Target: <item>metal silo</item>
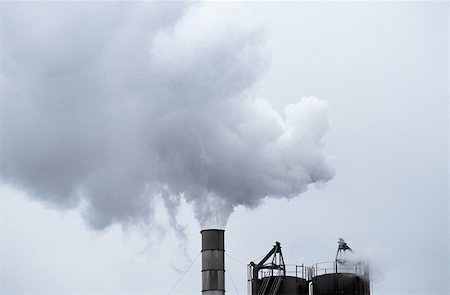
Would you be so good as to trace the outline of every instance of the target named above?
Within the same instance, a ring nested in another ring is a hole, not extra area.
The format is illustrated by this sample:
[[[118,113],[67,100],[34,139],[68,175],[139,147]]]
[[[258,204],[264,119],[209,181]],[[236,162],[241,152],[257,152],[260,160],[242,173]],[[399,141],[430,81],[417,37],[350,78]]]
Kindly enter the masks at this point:
[[[302,265],[286,265],[281,251],[281,246],[279,242],[275,242],[273,247],[259,263],[251,262],[248,266],[248,273],[249,293],[253,295],[280,294],[304,295],[308,294],[308,283],[305,278],[307,274],[306,268]]]
[[[339,244],[335,261],[315,264],[310,269],[310,295],[320,295],[324,294],[331,295],[343,294],[352,295],[370,295],[370,284],[368,268],[366,264],[362,261],[354,260],[347,260],[343,257],[346,251],[352,252],[351,248],[347,245],[343,239],[339,239]]]
[[[202,295],[225,295],[225,288],[224,249],[224,230],[220,229],[206,229],[201,231],[202,239]]]

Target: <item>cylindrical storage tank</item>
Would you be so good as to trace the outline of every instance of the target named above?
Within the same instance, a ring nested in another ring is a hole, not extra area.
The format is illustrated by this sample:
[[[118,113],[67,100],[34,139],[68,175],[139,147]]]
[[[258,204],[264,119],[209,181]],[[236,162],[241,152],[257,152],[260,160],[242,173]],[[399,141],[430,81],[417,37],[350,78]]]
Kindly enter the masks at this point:
[[[224,230],[220,229],[206,229],[201,231],[202,239],[202,295],[225,295],[225,280],[224,257]]]
[[[370,286],[369,281],[365,277],[359,276],[355,274],[349,273],[332,273],[330,274],[326,274],[314,277],[312,280],[313,288],[313,294],[316,295],[326,294],[329,295],[341,294],[354,295],[370,295]]]
[[[305,279],[297,277],[289,276],[285,276],[283,279],[277,294],[290,294],[303,295],[307,295],[308,293],[308,283]]]

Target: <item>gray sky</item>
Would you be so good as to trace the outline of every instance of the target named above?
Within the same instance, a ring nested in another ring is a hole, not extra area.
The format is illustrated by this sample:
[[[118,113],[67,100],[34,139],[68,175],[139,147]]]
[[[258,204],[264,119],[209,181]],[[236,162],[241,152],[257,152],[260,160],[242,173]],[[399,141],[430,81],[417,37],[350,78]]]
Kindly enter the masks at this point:
[[[9,294],[24,292],[123,293],[134,292],[166,294],[193,260],[191,268],[172,292],[197,295],[200,290],[200,224],[215,214],[222,220],[233,210],[226,226],[227,260],[227,293],[246,293],[246,263],[268,252],[275,239],[281,241],[287,263],[311,263],[332,260],[338,237],[344,237],[352,248],[372,262],[374,294],[449,294],[449,130],[448,111],[449,9],[447,2],[299,2],[295,3],[248,3],[232,8],[227,4],[85,4],[1,3],[1,142],[0,291]],[[290,141],[273,141],[281,134],[290,133]],[[220,214],[209,208],[216,208],[221,204]],[[318,99],[298,100],[314,95]],[[291,112],[283,112],[289,104]]]

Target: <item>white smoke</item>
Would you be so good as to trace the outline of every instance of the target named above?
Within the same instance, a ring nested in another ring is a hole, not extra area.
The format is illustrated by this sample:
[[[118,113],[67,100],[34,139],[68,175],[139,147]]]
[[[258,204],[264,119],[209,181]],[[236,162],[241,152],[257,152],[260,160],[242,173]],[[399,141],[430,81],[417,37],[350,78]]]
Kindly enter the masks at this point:
[[[283,113],[276,111],[267,100],[255,97],[251,87],[266,68],[264,46],[266,35],[262,27],[244,7],[223,3],[191,4],[159,3],[1,3],[1,69],[0,78],[1,100],[1,180],[28,191],[33,197],[60,208],[74,208],[83,200],[87,205],[84,215],[89,225],[98,229],[117,223],[151,222],[152,204],[157,196],[162,197],[169,212],[175,212],[181,197],[191,203],[201,226],[223,226],[236,205],[256,207],[264,197],[293,197],[306,190],[309,184],[326,182],[334,176],[323,147],[323,137],[328,129],[327,102],[313,97],[306,97],[293,104],[286,106]]]

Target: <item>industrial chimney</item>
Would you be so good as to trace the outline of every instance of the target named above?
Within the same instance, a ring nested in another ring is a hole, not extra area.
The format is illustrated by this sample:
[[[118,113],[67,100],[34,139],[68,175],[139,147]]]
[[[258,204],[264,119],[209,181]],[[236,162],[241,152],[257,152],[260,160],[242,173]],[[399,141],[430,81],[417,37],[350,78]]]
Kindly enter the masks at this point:
[[[202,239],[202,295],[225,295],[225,281],[224,258],[224,230],[220,229],[206,229],[201,231]]]

